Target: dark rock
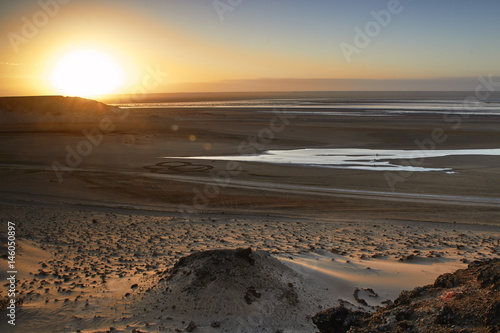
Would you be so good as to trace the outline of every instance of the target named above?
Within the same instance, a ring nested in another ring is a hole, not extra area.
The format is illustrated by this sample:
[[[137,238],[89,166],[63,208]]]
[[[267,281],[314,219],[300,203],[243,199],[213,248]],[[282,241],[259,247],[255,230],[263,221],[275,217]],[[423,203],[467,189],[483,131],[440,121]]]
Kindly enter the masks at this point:
[[[469,270],[470,269],[481,267],[486,265],[487,263],[486,261],[482,260],[476,260],[472,262],[468,265]],[[496,260],[498,259],[493,259]]]
[[[494,290],[500,290],[500,265],[491,265],[489,266],[482,266],[482,267],[477,277],[477,280],[480,284],[482,288],[490,288]]]
[[[408,305],[410,304],[412,299],[411,294],[409,291],[402,291],[398,297],[394,302],[395,305]]]
[[[439,311],[435,319],[435,322],[440,325],[452,325],[455,321],[456,317],[453,311],[449,306],[445,305]]]
[[[368,306],[368,303],[363,299],[357,299],[356,301],[361,304],[365,306]]]
[[[197,330],[197,326],[192,320],[188,325],[186,329],[187,332],[193,332],[196,328]]]
[[[364,290],[370,293],[369,296],[370,297],[377,298],[380,296],[371,288],[365,288]]]
[[[248,288],[244,296],[246,303],[250,305],[251,304],[257,299],[261,297],[261,294],[256,291],[255,287],[252,286]]]
[[[395,330],[397,324],[397,320],[395,316],[390,314],[385,318],[384,323],[383,323],[377,326],[377,330],[380,331],[385,332],[390,331],[394,331],[394,328]]]
[[[358,311],[354,311],[347,309],[342,305],[337,307],[326,310],[318,313],[314,316],[312,318],[313,323],[317,326],[321,333],[344,333],[348,331],[353,325],[357,324],[364,318],[368,317],[370,315],[364,312]]]
[[[404,321],[400,321],[397,323],[397,327],[403,331],[401,332],[407,332],[411,330],[415,325],[410,321],[406,320],[402,320]]]
[[[451,274],[444,274],[438,277],[433,285],[415,288],[411,291],[403,291],[395,301],[371,314],[360,312],[356,313],[342,307],[338,307],[320,312],[313,317],[313,321],[322,333],[343,332],[355,333],[380,332],[472,332],[500,332],[500,293],[498,289],[500,278],[500,260],[496,259],[472,262],[467,269],[458,270]],[[432,315],[432,309],[437,309],[437,313]]]
[[[452,288],[456,287],[459,283],[457,280],[455,275],[450,273],[445,273],[447,274],[440,275],[435,281],[433,286],[437,288]]]
[[[404,256],[399,259],[399,261],[406,262],[411,261],[415,259],[415,255],[409,254],[411,255]]]
[[[359,298],[359,293],[361,290],[359,288],[355,288],[355,290],[353,294],[355,300],[359,303],[365,306],[368,306],[367,302],[363,299]]]
[[[241,249],[242,248],[236,250],[236,255],[244,259],[252,265],[254,265],[255,261],[255,260],[252,255],[252,251],[251,248]]]
[[[496,326],[500,325],[500,301],[496,300],[487,308],[485,319],[484,321],[486,325],[492,326]]]
[[[398,322],[401,321],[403,321],[409,319],[414,312],[414,311],[411,307],[407,306],[403,306],[394,310],[393,313],[395,316]]]
[[[402,291],[398,297],[394,302],[395,305],[409,305],[412,301],[413,300],[419,296],[425,291],[429,288],[427,287],[416,287],[414,290],[410,291]]]

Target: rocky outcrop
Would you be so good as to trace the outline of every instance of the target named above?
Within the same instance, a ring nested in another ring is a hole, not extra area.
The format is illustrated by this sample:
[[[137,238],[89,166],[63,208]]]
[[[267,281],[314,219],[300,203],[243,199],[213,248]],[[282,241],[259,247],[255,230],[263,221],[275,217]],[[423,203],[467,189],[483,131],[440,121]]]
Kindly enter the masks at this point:
[[[322,333],[352,332],[350,333],[374,332],[500,332],[500,258],[484,261],[475,261],[469,264],[468,268],[439,276],[433,285],[418,287],[411,291],[403,291],[394,302],[372,314],[348,309],[343,306],[333,308],[317,313],[312,320]]]

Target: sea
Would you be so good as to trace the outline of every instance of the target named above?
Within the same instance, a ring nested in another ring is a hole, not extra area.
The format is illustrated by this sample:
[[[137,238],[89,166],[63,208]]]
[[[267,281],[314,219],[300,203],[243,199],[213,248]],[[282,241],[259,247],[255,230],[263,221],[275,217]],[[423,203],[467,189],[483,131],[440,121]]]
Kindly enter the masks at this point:
[[[220,94],[216,93],[196,94],[150,94],[136,100],[130,98],[116,97],[110,104],[124,108],[198,108],[216,108],[253,109],[258,112],[273,112],[273,109],[278,109],[283,112],[298,114],[365,116],[369,117],[378,116],[397,116],[428,113],[441,114],[500,115],[500,92],[494,92],[489,94],[470,92],[296,92],[298,93],[289,92],[285,93],[232,93]]]

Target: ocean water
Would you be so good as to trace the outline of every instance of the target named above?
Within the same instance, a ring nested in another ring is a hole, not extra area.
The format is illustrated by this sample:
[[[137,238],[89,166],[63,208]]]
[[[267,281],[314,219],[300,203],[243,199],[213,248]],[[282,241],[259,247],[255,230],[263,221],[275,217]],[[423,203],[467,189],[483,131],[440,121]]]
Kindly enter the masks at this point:
[[[414,114],[457,114],[480,115],[491,115],[500,116],[500,101],[495,100],[483,102],[469,103],[459,99],[445,99],[441,100],[431,99],[427,100],[405,99],[349,99],[310,98],[306,99],[257,99],[222,101],[167,102],[130,103],[113,105],[123,108],[218,108],[225,109],[229,108],[236,109],[254,109],[258,112],[272,113],[276,108],[282,112],[294,114],[314,115],[379,116],[400,116]]]

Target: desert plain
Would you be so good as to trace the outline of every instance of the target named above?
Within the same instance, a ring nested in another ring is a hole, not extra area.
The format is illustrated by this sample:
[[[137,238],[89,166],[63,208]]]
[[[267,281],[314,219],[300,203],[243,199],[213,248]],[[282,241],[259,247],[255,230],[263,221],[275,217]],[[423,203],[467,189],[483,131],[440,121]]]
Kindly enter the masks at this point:
[[[5,321],[6,310],[2,310],[1,332],[192,332],[316,332],[311,317],[317,312],[340,304],[369,312],[397,297],[400,292],[433,282],[438,275],[454,271],[477,259],[498,258],[500,235],[500,155],[462,155],[393,160],[392,164],[446,171],[385,171],[288,163],[269,163],[237,159],[242,156],[280,150],[315,149],[425,150],[500,149],[498,115],[423,112],[394,115],[311,112],[306,106],[251,106],[249,96],[217,96],[181,96],[144,105],[113,102],[106,104],[74,97],[0,98],[0,174],[0,217],[6,231],[8,220],[16,224],[16,254],[18,297],[15,328]],[[180,258],[214,250],[235,250],[192,260]],[[378,96],[367,96],[365,103],[376,104]],[[227,99],[246,103],[220,106]],[[5,282],[7,269],[0,271]]]

